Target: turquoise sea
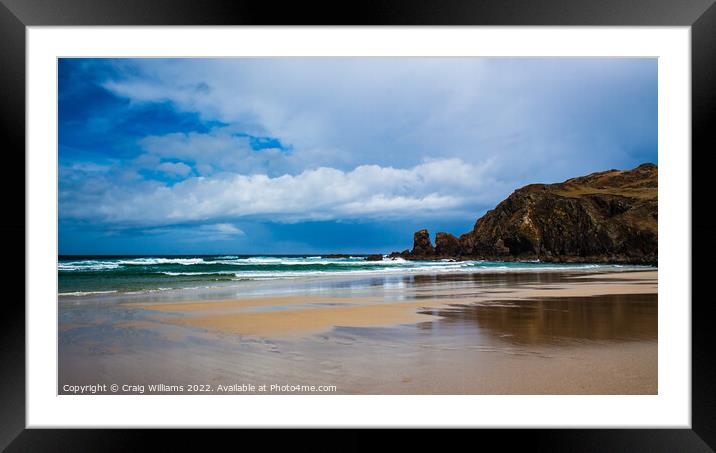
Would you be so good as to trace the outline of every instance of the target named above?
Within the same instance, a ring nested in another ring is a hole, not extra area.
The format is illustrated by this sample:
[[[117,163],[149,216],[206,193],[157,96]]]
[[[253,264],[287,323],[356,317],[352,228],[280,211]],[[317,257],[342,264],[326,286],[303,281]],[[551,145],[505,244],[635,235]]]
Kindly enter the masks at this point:
[[[210,288],[215,286],[240,285],[244,282],[295,279],[326,276],[337,276],[429,274],[489,272],[507,272],[616,269],[624,266],[598,264],[570,264],[527,262],[453,261],[446,260],[426,261],[409,261],[401,259],[385,259],[381,261],[366,261],[365,256],[333,257],[298,255],[274,256],[229,255],[135,256],[61,256],[58,260],[58,291],[60,296],[76,296],[121,293],[151,292],[187,288]]]

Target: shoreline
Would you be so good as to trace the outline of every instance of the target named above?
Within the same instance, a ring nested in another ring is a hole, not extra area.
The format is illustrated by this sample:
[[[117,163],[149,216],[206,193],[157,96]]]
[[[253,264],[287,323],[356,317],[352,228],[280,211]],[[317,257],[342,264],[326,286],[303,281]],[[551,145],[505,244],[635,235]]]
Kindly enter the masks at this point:
[[[577,276],[568,276],[569,281],[544,287],[537,285],[516,287],[498,292],[490,290],[478,295],[473,289],[442,289],[433,287],[421,292],[417,290],[399,292],[404,300],[395,301],[390,292],[382,296],[364,297],[330,297],[312,294],[292,295],[266,295],[225,299],[126,303],[125,305],[154,312],[147,317],[152,321],[201,329],[216,333],[270,337],[290,337],[298,334],[319,333],[337,327],[381,327],[432,321],[436,317],[424,313],[458,303],[464,305],[495,303],[505,300],[519,300],[526,301],[550,298],[580,298],[597,296],[641,294],[657,294],[657,271],[639,271],[620,275],[622,282],[596,283],[589,280],[600,277],[595,275]],[[609,275],[607,279],[618,280],[615,276]]]
[[[155,288],[125,292],[118,290],[86,291],[75,291],[64,293],[58,293],[58,302],[85,302],[139,300],[145,297],[171,298],[174,294],[180,299],[185,300],[184,295],[194,292],[210,299],[213,297],[206,293],[229,291],[241,288],[246,290],[305,284],[328,282],[353,281],[363,279],[381,277],[388,279],[395,279],[408,277],[478,274],[486,276],[496,276],[509,274],[554,273],[577,274],[621,274],[650,271],[658,272],[658,268],[653,266],[585,263],[579,263],[577,268],[567,263],[563,263],[565,268],[556,267],[534,268],[518,268],[504,269],[492,268],[448,270],[411,269],[369,270],[355,270],[322,274],[293,275],[281,277],[249,279],[240,279],[220,283],[216,282],[212,285],[202,285],[187,287]],[[604,267],[583,267],[591,264]]]

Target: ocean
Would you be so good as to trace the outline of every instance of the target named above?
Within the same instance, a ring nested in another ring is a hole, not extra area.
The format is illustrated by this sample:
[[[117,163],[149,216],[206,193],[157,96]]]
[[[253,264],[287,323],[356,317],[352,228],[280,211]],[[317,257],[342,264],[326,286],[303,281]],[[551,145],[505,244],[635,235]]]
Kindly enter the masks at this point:
[[[444,260],[426,261],[409,261],[402,259],[385,259],[381,261],[366,261],[364,256],[334,257],[298,255],[270,256],[241,255],[123,256],[60,256],[58,258],[58,296],[86,296],[117,293],[138,293],[182,289],[207,288],[236,285],[248,282],[295,279],[326,276],[337,276],[427,274],[488,272],[506,272],[616,269],[641,267],[598,264],[570,264],[527,262],[455,261]]]

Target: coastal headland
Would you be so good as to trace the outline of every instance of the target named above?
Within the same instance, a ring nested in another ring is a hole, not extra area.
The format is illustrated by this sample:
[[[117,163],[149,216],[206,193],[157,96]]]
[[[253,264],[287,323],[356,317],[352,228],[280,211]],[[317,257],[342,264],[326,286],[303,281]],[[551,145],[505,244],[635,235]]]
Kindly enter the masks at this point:
[[[658,166],[647,162],[630,171],[611,170],[574,178],[555,184],[533,184],[520,188],[475,222],[474,229],[457,237],[447,232],[438,232],[434,246],[426,229],[420,230],[414,234],[412,250],[391,253],[389,257],[399,257],[412,260],[439,259],[469,260],[474,259],[511,261],[518,260],[539,260],[545,262],[574,262],[640,264],[658,265]]]

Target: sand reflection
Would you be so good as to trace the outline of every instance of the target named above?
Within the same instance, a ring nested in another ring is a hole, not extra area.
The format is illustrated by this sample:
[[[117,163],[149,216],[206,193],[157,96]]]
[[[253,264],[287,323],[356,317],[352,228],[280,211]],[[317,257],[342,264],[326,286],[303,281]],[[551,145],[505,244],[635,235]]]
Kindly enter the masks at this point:
[[[519,344],[540,344],[570,341],[614,341],[657,340],[657,294],[616,294],[587,297],[551,298],[537,300],[503,300],[472,305],[455,305],[421,312],[442,317],[438,322],[454,328],[472,329],[477,328],[501,340]]]

